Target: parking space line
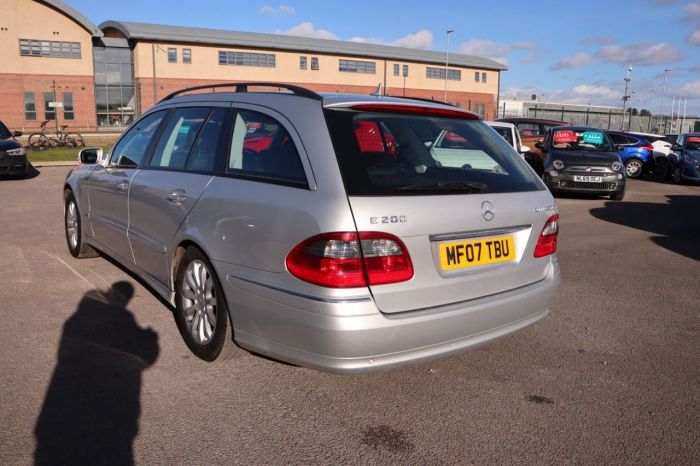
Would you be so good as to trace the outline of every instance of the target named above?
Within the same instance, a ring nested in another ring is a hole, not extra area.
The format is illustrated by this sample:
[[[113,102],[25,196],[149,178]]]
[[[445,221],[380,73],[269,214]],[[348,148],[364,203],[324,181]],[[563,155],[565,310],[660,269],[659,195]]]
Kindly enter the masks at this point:
[[[49,256],[54,258],[66,267],[78,277],[90,286],[104,301],[104,302],[108,302],[107,297],[100,291],[98,287],[89,280],[75,269],[59,257],[54,254],[45,251],[45,254]]]

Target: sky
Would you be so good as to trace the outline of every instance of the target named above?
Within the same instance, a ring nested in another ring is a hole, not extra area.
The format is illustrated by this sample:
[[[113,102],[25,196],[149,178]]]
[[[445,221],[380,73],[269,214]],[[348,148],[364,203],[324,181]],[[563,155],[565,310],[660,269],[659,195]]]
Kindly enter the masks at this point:
[[[348,1],[294,0],[275,1],[195,0],[122,0],[111,2],[88,0],[64,0],[96,24],[108,19],[256,32],[290,34],[322,38],[386,44],[427,50],[446,51],[446,30],[455,30],[449,36],[449,52],[493,58],[509,66],[501,80],[501,98],[529,99],[533,93],[542,101],[621,106],[625,87],[624,79],[631,65],[630,106],[659,113],[663,96],[665,113],[669,113],[674,99],[682,98],[681,114],[700,115],[700,0],[591,0],[580,2],[543,0],[528,2],[507,0],[491,1],[456,0],[404,1]],[[664,73],[667,81],[664,93]]]

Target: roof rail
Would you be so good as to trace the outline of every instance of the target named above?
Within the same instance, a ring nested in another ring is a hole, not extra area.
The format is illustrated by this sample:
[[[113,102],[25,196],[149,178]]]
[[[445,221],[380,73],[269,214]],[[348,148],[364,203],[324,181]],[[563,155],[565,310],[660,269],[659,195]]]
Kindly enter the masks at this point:
[[[323,100],[322,96],[313,91],[303,87],[288,84],[273,82],[232,82],[228,83],[221,83],[197,86],[181,89],[168,95],[159,101],[159,103],[169,100],[178,95],[188,92],[203,89],[212,89],[226,87],[234,87],[236,92],[248,92],[248,86],[254,86],[277,87],[289,90],[295,95],[321,101]]]

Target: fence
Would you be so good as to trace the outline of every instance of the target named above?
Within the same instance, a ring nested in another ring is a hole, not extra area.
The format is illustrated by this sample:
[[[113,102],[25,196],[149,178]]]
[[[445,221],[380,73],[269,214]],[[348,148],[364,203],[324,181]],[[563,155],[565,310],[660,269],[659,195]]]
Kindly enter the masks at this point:
[[[543,106],[523,106],[522,111],[507,110],[504,104],[499,110],[499,118],[516,117],[538,118],[570,122],[575,125],[588,126],[616,130],[623,129],[632,131],[665,134],[676,134],[684,132],[700,131],[700,119],[696,116],[690,117],[650,116],[632,115],[627,111],[623,116],[622,109],[612,108],[606,111],[597,110],[589,108],[585,109],[574,109],[564,106],[557,107],[550,104]]]

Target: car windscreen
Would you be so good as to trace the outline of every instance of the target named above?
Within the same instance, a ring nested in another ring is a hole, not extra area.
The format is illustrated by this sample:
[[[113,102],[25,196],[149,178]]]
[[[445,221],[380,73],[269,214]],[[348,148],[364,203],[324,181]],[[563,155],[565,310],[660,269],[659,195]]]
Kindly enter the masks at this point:
[[[12,134],[5,125],[1,122],[0,123],[0,140],[4,140],[12,138]]]
[[[481,121],[438,116],[356,111],[345,109],[326,109],[325,114],[346,189],[349,195],[387,195],[394,196],[411,195],[520,192],[544,189],[533,173],[506,142]]]
[[[550,143],[552,148],[558,151],[614,151],[614,148],[609,137],[604,131],[600,130],[585,128],[556,128],[551,135]]]

